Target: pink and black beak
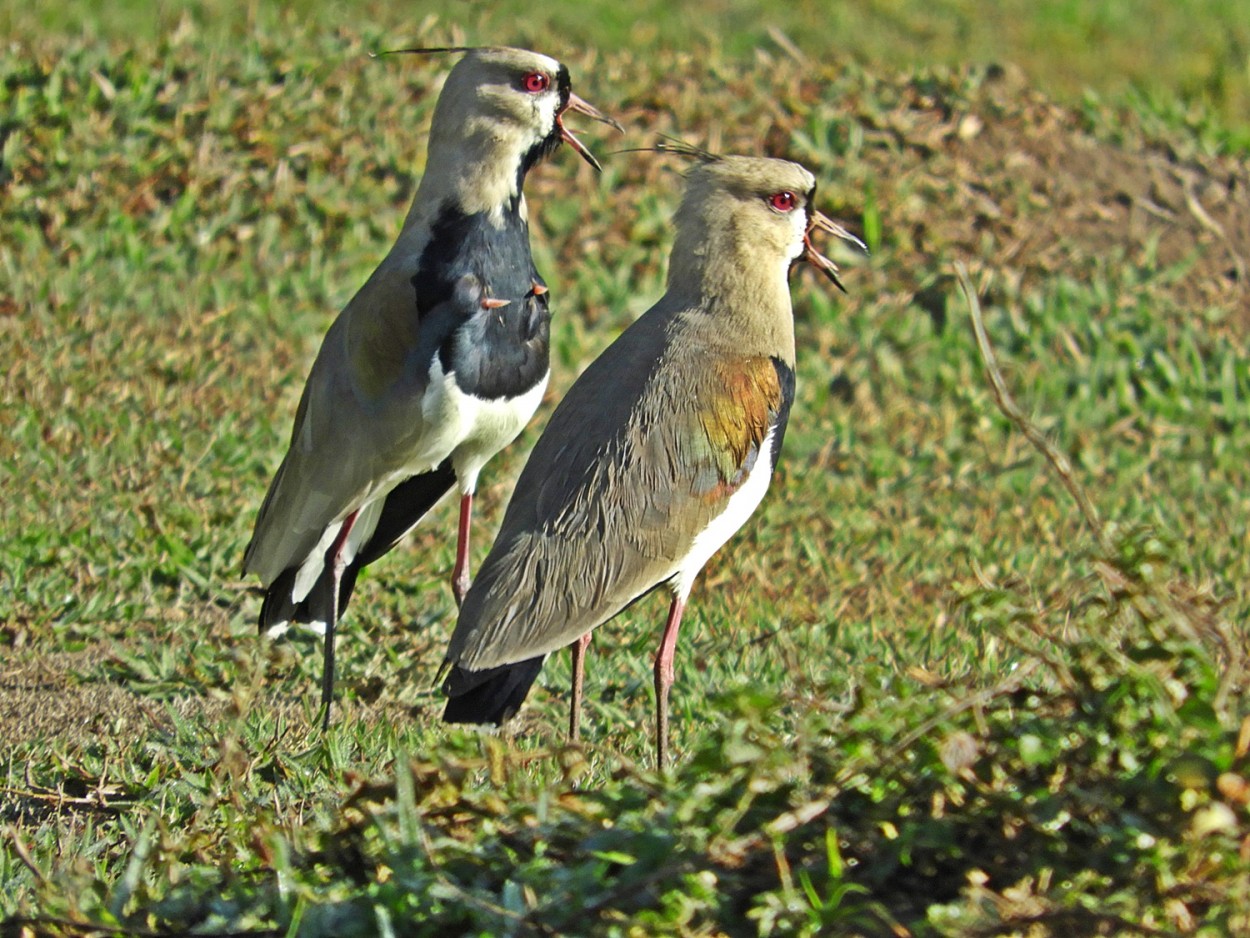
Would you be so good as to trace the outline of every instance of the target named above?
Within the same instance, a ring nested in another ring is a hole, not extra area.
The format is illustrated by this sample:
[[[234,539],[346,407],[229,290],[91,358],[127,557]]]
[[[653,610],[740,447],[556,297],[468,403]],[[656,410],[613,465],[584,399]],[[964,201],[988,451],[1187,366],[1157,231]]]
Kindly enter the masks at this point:
[[[804,238],[805,251],[799,258],[807,261],[827,277],[843,292],[847,292],[838,275],[840,269],[834,262],[815,248],[811,241],[812,231],[820,230],[833,235],[854,245],[864,252],[868,253],[867,245],[842,225],[818,211],[812,210]]]
[[[570,111],[584,115],[613,127],[619,132],[623,132],[623,128],[618,122],[602,113],[575,94],[569,91],[564,105],[556,116],[555,123],[560,139],[568,144],[598,172],[602,171],[601,165],[591,153],[562,122],[565,114]]]

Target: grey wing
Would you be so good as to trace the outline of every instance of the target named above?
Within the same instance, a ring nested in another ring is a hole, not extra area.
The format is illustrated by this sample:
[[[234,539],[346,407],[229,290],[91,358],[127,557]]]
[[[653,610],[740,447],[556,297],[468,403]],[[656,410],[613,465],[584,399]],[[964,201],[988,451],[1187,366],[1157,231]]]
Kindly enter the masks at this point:
[[[712,515],[713,506],[691,505],[679,495],[687,469],[670,458],[682,448],[672,438],[684,421],[665,421],[663,426],[649,426],[644,414],[651,412],[676,413],[686,404],[656,399],[656,388],[669,382],[650,380],[662,364],[657,352],[664,342],[653,331],[664,322],[647,323],[645,316],[581,377],[557,409],[519,478],[498,536],[466,599],[448,650],[447,659],[473,672],[519,661],[560,648],[616,615],[638,598],[673,576],[691,538],[668,524],[676,500],[695,512],[688,519],[697,529]]]
[[[288,567],[301,563],[317,545],[327,528],[401,481],[404,464],[419,452],[427,423],[422,405],[429,372],[420,357],[431,358],[429,338],[416,322],[412,284],[399,272],[380,268],[330,327],[310,373],[298,409],[288,451],[266,495],[244,563],[245,571],[257,574],[267,586]]]

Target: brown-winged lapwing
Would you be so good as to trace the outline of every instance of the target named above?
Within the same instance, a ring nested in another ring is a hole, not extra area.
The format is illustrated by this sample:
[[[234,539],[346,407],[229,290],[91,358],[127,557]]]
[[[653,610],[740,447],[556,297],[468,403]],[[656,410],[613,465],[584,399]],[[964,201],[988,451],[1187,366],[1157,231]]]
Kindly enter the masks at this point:
[[[814,228],[860,243],[814,208],[815,177],[799,164],[775,159],[695,154],[701,161],[687,174],[664,296],[589,366],[558,405],[520,475],[496,540],[465,598],[446,656],[447,722],[501,723],[518,710],[549,652],[574,643],[574,695],[571,733],[576,733],[582,661],[589,632],[656,587],[667,586],[673,598],[655,662],[657,766],[664,766],[675,643],[686,599],[701,568],[754,511],[765,494],[779,452],[794,393],[795,344],[788,274],[796,260],[809,260],[839,285],[836,266],[809,241]]]

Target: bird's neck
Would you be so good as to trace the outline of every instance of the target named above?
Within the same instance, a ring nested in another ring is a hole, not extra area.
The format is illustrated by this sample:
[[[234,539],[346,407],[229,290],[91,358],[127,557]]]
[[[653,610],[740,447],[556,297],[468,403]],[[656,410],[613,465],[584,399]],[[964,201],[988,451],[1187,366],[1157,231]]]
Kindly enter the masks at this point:
[[[460,138],[443,143],[431,142],[426,168],[405,223],[406,228],[418,222],[427,220],[424,215],[451,201],[465,214],[492,214],[516,211],[525,219],[525,206],[521,188],[524,181],[523,154],[507,139],[487,127],[469,127]]]
[[[709,328],[733,347],[745,354],[763,354],[779,357],[788,363],[794,360],[793,314],[788,281],[789,260],[759,250],[759,246],[733,242],[733,238],[694,240],[685,244],[680,237],[674,247],[666,290],[675,308],[698,310]]]

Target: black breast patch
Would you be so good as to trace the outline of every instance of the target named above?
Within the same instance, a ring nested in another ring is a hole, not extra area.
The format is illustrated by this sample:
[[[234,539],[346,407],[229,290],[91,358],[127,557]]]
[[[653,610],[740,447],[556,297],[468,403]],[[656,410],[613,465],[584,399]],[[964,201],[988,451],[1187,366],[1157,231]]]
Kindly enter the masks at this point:
[[[516,397],[532,389],[548,373],[550,311],[544,283],[532,264],[527,223],[521,218],[518,198],[503,208],[498,221],[483,213],[464,214],[449,202],[440,210],[412,281],[421,325],[420,359],[428,365],[436,353],[445,373],[454,373],[457,384],[465,393],[487,399]]]

